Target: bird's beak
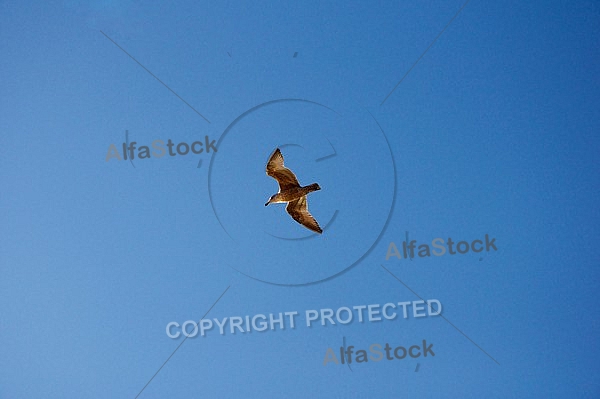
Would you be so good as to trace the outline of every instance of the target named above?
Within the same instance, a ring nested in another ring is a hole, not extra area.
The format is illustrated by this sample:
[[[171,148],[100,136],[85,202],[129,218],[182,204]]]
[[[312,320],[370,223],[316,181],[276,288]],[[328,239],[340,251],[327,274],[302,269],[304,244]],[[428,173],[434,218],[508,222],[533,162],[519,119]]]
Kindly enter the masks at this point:
[[[270,203],[268,201],[266,204],[265,202],[265,206],[266,206]]]

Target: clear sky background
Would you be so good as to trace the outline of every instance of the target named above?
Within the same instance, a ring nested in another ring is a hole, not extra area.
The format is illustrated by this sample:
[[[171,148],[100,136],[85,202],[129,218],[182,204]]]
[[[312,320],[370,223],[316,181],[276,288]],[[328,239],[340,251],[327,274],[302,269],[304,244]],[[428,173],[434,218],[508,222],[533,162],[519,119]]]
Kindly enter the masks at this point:
[[[155,5],[126,1],[0,2],[0,360],[0,398],[134,398],[184,339],[170,339],[164,330],[169,322],[197,321],[211,308],[208,319],[298,311],[295,328],[261,332],[220,334],[216,326],[204,336],[187,339],[138,397],[235,397],[592,398],[600,396],[599,300],[600,184],[600,7],[594,1],[470,2],[390,96],[390,92],[462,6],[463,1],[373,2],[191,2]],[[263,172],[267,158],[278,145],[302,184],[318,182],[322,190],[309,195],[310,210],[326,231],[319,237],[292,221],[281,204],[263,206],[278,184]],[[387,320],[307,327],[304,311],[419,300],[439,299],[445,316]],[[105,160],[111,143],[121,151],[126,133],[139,147],[157,140],[180,142],[215,140],[218,152],[127,161]],[[345,365],[324,362],[328,347],[337,354],[344,343],[358,351],[376,343],[410,347],[427,340],[436,356]],[[497,251],[386,260],[389,244],[415,240],[419,246],[437,238],[470,241],[494,237]],[[175,92],[181,100],[127,55],[125,50]]]

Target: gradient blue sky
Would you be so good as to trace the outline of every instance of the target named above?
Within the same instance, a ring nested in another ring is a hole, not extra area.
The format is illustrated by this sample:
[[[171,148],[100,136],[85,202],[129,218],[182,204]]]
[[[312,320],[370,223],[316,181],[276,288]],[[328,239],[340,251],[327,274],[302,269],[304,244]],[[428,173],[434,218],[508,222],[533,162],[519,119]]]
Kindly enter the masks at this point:
[[[189,397],[243,397],[594,398],[600,394],[598,294],[600,168],[600,7],[594,1],[470,2],[384,104],[384,99],[464,3],[434,0],[414,2],[251,2],[148,4],[129,1],[0,2],[0,183],[4,189],[0,199],[0,398],[134,398],[181,342],[166,336],[166,323],[200,319],[228,287],[207,318],[299,311],[296,329],[219,335],[214,328],[207,336],[188,339],[141,394],[140,398]],[[322,225],[335,218],[322,236],[287,241],[311,235],[287,216],[282,205],[262,206],[278,185],[263,173],[266,159],[278,145],[302,184],[318,182],[323,189],[309,196],[310,210]],[[305,327],[304,310],[419,300],[411,290],[423,298],[440,300],[446,320],[439,317]],[[345,344],[364,349],[374,343],[411,346],[425,339],[434,345],[435,357],[344,365],[322,364],[327,350]],[[104,160],[111,143],[121,148],[126,130],[139,147],[158,139],[190,143],[208,137],[219,142],[217,153],[126,161]],[[498,251],[409,259],[385,259],[390,241],[401,247],[407,236],[421,245],[435,238],[470,240],[495,237]],[[104,32],[211,122],[204,120],[100,32]],[[239,118],[261,104],[282,99],[304,99],[267,104]]]

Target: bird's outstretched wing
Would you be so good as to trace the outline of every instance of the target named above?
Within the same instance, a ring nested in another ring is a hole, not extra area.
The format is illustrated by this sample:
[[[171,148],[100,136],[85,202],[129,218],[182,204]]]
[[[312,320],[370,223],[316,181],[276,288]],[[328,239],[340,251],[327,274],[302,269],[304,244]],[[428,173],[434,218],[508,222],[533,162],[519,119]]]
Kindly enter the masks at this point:
[[[292,172],[284,166],[284,159],[278,147],[273,153],[269,159],[266,166],[266,174],[274,178],[279,184],[280,192],[289,189],[289,188],[300,187],[300,185],[296,177],[293,172]]]
[[[307,203],[306,196],[304,196],[296,200],[289,202],[286,207],[286,211],[291,215],[293,219],[302,225],[311,230],[320,234],[322,233],[322,230],[315,219],[309,212]]]

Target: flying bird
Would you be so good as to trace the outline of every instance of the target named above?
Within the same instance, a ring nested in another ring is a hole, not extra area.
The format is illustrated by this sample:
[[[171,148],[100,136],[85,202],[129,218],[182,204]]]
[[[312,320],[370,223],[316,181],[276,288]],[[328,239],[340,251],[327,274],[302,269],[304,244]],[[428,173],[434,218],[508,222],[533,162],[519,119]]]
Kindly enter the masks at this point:
[[[322,230],[315,219],[308,210],[307,195],[311,192],[316,191],[321,189],[317,182],[304,187],[300,185],[294,173],[284,166],[284,159],[278,147],[270,157],[266,166],[266,174],[274,178],[279,183],[279,192],[271,196],[265,205],[266,206],[272,203],[287,203],[286,210],[296,222],[317,233],[321,234]]]

